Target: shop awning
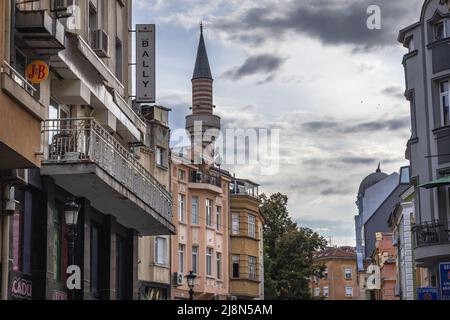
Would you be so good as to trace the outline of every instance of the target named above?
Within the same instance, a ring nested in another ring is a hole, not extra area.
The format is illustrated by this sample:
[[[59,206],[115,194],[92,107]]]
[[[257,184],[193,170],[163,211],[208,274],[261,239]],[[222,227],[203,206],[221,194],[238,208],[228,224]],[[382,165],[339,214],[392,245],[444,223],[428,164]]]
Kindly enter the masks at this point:
[[[419,187],[422,187],[428,189],[434,188],[442,186],[450,185],[450,175],[448,175],[436,180],[420,185]]]

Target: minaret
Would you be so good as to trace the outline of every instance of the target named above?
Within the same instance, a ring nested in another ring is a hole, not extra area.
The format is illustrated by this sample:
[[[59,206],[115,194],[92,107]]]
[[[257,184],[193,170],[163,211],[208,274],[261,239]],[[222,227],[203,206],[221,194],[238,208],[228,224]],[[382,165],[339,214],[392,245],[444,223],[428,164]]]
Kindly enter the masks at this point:
[[[213,104],[213,80],[210,67],[204,39],[203,34],[203,26],[201,23],[200,28],[200,37],[197,51],[197,55],[192,80],[192,114],[186,117],[186,128],[190,133],[192,138],[194,138],[194,128],[195,122],[201,122],[202,126],[202,134],[209,129],[213,129],[220,130],[220,117],[213,114],[214,105]],[[203,146],[209,142],[207,141],[203,141]]]

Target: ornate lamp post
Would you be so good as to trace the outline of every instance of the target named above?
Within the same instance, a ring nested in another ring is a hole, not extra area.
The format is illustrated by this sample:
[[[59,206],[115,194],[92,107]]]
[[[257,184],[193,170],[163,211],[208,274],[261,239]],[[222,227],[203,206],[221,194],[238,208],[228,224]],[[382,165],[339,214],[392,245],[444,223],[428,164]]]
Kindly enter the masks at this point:
[[[196,274],[192,271],[191,270],[187,276],[186,276],[188,284],[189,290],[189,300],[194,300],[194,289],[193,291],[195,284]]]
[[[80,205],[76,204],[73,198],[65,204],[64,209],[64,215],[65,223],[67,226],[69,231],[68,234],[68,246],[69,264],[70,266],[74,265],[75,261],[75,240],[77,235],[76,230],[77,225],[78,221],[78,216],[80,208]],[[71,300],[74,300],[74,290],[71,290],[70,297]]]

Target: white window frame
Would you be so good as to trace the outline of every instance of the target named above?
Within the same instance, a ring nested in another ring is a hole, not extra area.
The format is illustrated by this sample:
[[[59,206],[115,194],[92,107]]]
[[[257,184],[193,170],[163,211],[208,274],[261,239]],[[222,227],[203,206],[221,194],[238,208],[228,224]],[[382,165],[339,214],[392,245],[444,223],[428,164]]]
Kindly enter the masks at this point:
[[[157,165],[162,167],[166,167],[164,162],[165,160],[165,149],[161,147],[157,146],[156,149],[156,163]]]
[[[323,288],[323,295],[325,298],[329,298],[329,288],[330,287],[326,286],[324,287]]]
[[[321,290],[320,287],[315,287],[314,290],[314,297],[320,297]]]
[[[179,193],[178,196],[178,208],[179,218],[179,222],[185,222],[185,212],[186,196],[183,194]]]
[[[445,126],[450,124],[450,80],[444,80],[439,82],[439,88],[440,106],[441,122],[441,126]],[[447,97],[447,102],[448,100],[449,106],[448,115],[449,119],[445,119],[444,109],[444,105],[443,101],[445,96]],[[446,92],[442,90],[443,85],[446,81],[447,83],[448,88]],[[447,125],[446,123],[447,120]]]
[[[217,278],[218,280],[222,280],[222,253],[218,252],[216,252],[216,270]]]
[[[165,266],[167,266],[167,253],[168,249],[167,242],[167,238],[159,236],[155,238],[155,254],[154,261],[156,265]],[[162,243],[162,247],[159,246],[160,242]],[[162,260],[159,259],[162,258]]]
[[[248,265],[249,271],[248,269],[249,275],[249,279],[252,280],[257,280],[257,258],[253,256],[248,256]]]
[[[206,274],[207,276],[212,277],[213,275],[213,270],[212,262],[214,250],[212,248],[208,247],[207,246],[206,253]]]
[[[181,169],[178,169],[178,180],[184,182],[186,181],[186,171]]]
[[[232,277],[237,279],[240,278],[240,255],[233,254],[232,257],[232,268],[231,273]],[[234,273],[234,264],[237,264],[238,268],[238,277],[235,277],[233,271]]]
[[[353,278],[353,271],[351,267],[345,267],[344,272],[345,276],[345,280],[352,280]],[[347,277],[348,273],[350,276],[351,277]]]
[[[348,298],[353,298],[353,287],[351,286],[345,286],[345,296]]]
[[[222,207],[220,206],[216,206],[216,229],[217,231],[221,231],[222,227]]]
[[[433,37],[434,41],[442,40],[443,39],[447,37],[447,19],[443,19],[439,21],[434,23],[433,26]],[[442,23],[443,27],[443,33],[442,38],[439,38],[438,40],[436,33],[436,26]]]
[[[256,238],[256,216],[249,214],[248,217],[248,236],[254,238]]]
[[[206,223],[208,227],[212,227],[213,225],[213,219],[212,215],[213,205],[213,201],[210,199],[206,199]]]
[[[194,225],[198,225],[199,223],[199,207],[198,209],[199,201],[199,197],[197,196],[193,196],[191,199],[191,223]]]
[[[240,214],[238,213],[232,213],[232,235],[239,235],[240,233],[240,223],[239,218],[240,220]]]
[[[179,263],[179,271],[180,273],[184,273],[186,271],[184,270],[185,264],[185,254],[186,248],[185,244],[180,244],[178,245]]]
[[[198,272],[198,266],[199,259],[198,261],[199,251],[199,246],[195,245],[193,246],[192,247],[192,260],[191,262],[192,266],[192,270],[194,274],[197,274]],[[195,261],[195,265],[194,263]]]

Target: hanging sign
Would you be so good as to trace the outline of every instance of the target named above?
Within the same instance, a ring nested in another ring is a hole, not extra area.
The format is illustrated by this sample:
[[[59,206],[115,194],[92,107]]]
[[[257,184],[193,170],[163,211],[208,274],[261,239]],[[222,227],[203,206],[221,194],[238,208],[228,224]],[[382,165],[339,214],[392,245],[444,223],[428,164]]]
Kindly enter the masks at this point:
[[[48,77],[50,72],[49,67],[47,63],[41,60],[37,60],[32,62],[27,66],[26,71],[26,76],[28,81],[33,84],[39,84],[46,80]]]
[[[156,78],[155,67],[155,24],[138,24],[136,27],[136,103],[155,103],[155,93],[156,89],[155,82]]]

